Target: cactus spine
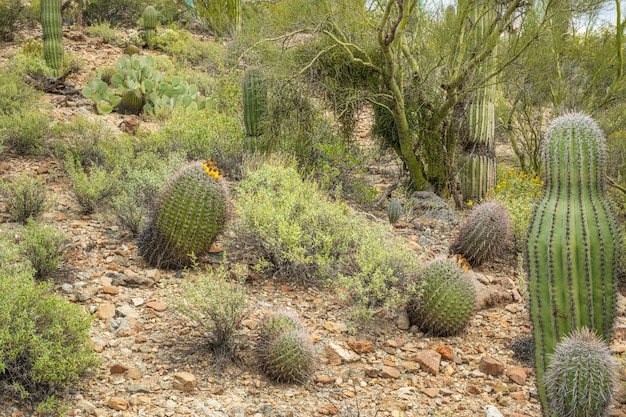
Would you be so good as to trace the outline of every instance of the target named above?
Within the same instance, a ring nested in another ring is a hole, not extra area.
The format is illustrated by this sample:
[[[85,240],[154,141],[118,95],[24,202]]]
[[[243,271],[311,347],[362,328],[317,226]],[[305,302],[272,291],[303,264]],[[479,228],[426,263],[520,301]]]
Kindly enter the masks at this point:
[[[603,134],[591,117],[577,113],[570,113],[555,119],[548,129],[543,151],[547,187],[536,207],[529,231],[527,250],[530,312],[536,344],[535,353],[539,394],[545,414],[548,407],[544,379],[550,356],[561,339],[584,326],[593,330],[601,339],[610,340],[615,315],[618,269],[618,228],[604,189],[604,170],[605,148]]]
[[[41,21],[43,33],[43,44],[44,56],[46,63],[53,71],[54,77],[60,77],[63,72],[63,66],[64,54],[62,42],[62,27],[61,0],[41,0],[40,9],[41,7]]]
[[[150,49],[154,46],[154,38],[156,35],[156,30],[158,18],[158,13],[156,9],[152,6],[148,6],[144,9],[143,16],[143,23],[144,27],[145,39],[147,44]]]
[[[551,359],[545,378],[546,389],[550,407],[550,411],[560,417],[604,417],[612,399],[612,394],[615,384],[615,362],[606,343],[597,339],[594,333],[586,328],[582,328],[560,342],[556,347],[555,352]]]
[[[244,121],[246,132],[248,136],[257,136],[261,134],[261,129],[259,124],[265,111],[267,92],[262,71],[258,68],[250,68],[244,72],[242,89],[243,99]]]

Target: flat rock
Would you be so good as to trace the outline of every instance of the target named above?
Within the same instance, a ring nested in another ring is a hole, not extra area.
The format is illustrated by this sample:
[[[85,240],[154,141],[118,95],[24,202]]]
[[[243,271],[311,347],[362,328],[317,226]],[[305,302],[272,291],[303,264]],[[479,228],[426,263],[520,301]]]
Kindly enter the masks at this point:
[[[510,380],[518,384],[519,385],[525,385],[527,376],[529,371],[525,368],[510,368],[508,371],[508,376]]]
[[[120,397],[111,397],[107,403],[107,406],[115,410],[121,411],[125,411],[128,407],[129,406],[129,402],[125,399]]]
[[[401,372],[396,367],[388,366],[387,367],[386,365],[382,367],[381,373],[381,377],[391,379],[396,379],[400,377],[401,376]]]
[[[177,372],[172,375],[173,380],[172,385],[174,389],[177,389],[185,392],[189,392],[193,390],[197,384],[197,380],[195,376],[191,373],[182,371],[183,372]]]
[[[350,348],[355,352],[358,354],[363,354],[373,352],[375,349],[375,344],[371,341],[363,339],[363,340],[354,341],[350,341],[347,343]]]
[[[146,307],[148,307],[156,311],[160,312],[164,311],[168,308],[168,304],[158,301],[151,301],[147,303],[146,302]]]
[[[495,376],[501,375],[504,371],[504,364],[497,360],[491,357],[486,355],[481,358],[479,365],[479,370],[485,374]]]
[[[408,359],[415,362],[419,363],[421,368],[425,371],[430,373],[436,376],[438,375],[441,361],[441,356],[438,352],[429,349],[425,349],[410,356]]]
[[[421,392],[425,394],[429,397],[431,398],[435,398],[439,393],[440,389],[438,388],[423,388],[422,387]]]
[[[336,344],[337,343],[330,342],[325,348],[325,354],[329,364],[332,365],[339,365],[345,362],[349,363],[358,361],[360,359],[359,355]]]
[[[116,312],[116,310],[115,306],[111,303],[102,303],[98,308],[96,312],[96,317],[97,317],[102,320],[108,320],[114,317]]]

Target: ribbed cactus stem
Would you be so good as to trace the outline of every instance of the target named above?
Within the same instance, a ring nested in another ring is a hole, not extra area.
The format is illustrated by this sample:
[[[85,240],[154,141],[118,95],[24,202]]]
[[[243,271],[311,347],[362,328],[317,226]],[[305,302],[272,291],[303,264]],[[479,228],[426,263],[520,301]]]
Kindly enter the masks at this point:
[[[242,89],[243,99],[244,121],[246,132],[248,136],[257,136],[261,134],[260,122],[265,111],[267,91],[265,85],[263,73],[259,68],[250,68],[244,72]]]
[[[604,169],[605,151],[604,136],[594,121],[585,114],[571,113],[555,119],[549,127],[543,149],[547,188],[536,206],[528,237],[528,274],[531,317],[536,345],[535,352],[539,393],[545,414],[547,409],[547,400],[543,379],[551,355],[562,338],[583,327],[588,327],[605,340],[610,340],[615,316],[619,236],[617,224],[604,190]]]
[[[61,76],[63,72],[63,64],[64,54],[62,42],[62,27],[61,0],[41,0],[40,9],[41,7],[41,21],[43,33],[43,44],[44,56],[46,63],[53,71],[53,75],[57,77]]]
[[[156,9],[152,6],[147,6],[144,10],[143,14],[143,18],[144,30],[146,42],[149,48],[152,48],[154,44],[154,38],[156,35],[156,30],[158,19],[158,13]]]

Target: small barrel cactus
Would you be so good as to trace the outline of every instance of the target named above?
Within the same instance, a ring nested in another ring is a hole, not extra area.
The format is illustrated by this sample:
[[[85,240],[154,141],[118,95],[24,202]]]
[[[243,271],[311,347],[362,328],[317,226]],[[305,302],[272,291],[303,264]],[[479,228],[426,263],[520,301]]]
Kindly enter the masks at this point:
[[[558,343],[545,375],[545,382],[550,412],[560,417],[600,417],[605,416],[611,402],[613,390],[615,386],[615,374],[616,364],[606,344],[598,339],[595,334],[588,329],[584,327]]]
[[[139,54],[141,50],[140,49],[138,46],[131,44],[130,44],[126,46],[124,50],[124,54],[131,56],[134,55]]]
[[[143,12],[143,20],[144,30],[146,43],[150,49],[154,46],[154,38],[156,35],[156,29],[158,21],[158,13],[156,9],[152,6],[147,6]]]
[[[407,312],[411,323],[417,325],[420,329],[438,336],[455,335],[465,328],[473,314],[476,303],[476,298],[474,286],[464,270],[452,259],[441,258],[431,261],[422,268],[414,278],[409,280],[406,291],[408,295]]]
[[[387,212],[388,216],[389,223],[393,225],[399,220],[402,215],[403,211],[402,203],[396,199],[392,199],[389,203]]]
[[[62,23],[61,0],[41,0],[40,9],[41,7],[41,22],[43,33],[43,50],[46,63],[53,71],[53,75],[56,77],[62,76],[63,70],[64,52],[62,42]]]
[[[304,326],[299,316],[294,313],[285,311],[281,311],[271,315],[263,324],[260,329],[260,337],[264,342],[272,339],[282,332],[289,330],[303,330]]]
[[[261,134],[260,123],[266,109],[266,101],[267,93],[263,73],[260,68],[250,68],[244,72],[242,88],[243,99],[244,121],[247,136],[257,136]]]
[[[144,106],[143,96],[140,92],[133,90],[126,90],[122,95],[121,100],[119,105],[119,109],[120,113],[125,114],[139,114]]]
[[[457,238],[450,248],[451,253],[460,254],[473,266],[477,266],[486,261],[490,261],[501,255],[506,250],[511,238],[511,224],[510,217],[504,205],[498,202],[489,201],[480,204],[475,207],[469,215],[461,227]]]
[[[604,340],[610,340],[616,309],[620,234],[604,186],[605,143],[603,134],[591,117],[578,113],[570,113],[555,119],[549,126],[543,146],[543,155],[546,174],[546,189],[536,206],[529,230],[527,245],[527,255],[530,313],[536,345],[535,352],[538,390],[545,416],[548,402],[543,381],[552,354],[561,340],[576,330],[586,326]]]
[[[227,192],[220,180],[220,173],[211,161],[196,161],[182,167],[169,181],[160,192],[153,215],[139,237],[139,252],[149,264],[158,267],[181,267],[190,264],[195,256],[201,256],[208,252],[219,233],[223,230],[226,220]]]

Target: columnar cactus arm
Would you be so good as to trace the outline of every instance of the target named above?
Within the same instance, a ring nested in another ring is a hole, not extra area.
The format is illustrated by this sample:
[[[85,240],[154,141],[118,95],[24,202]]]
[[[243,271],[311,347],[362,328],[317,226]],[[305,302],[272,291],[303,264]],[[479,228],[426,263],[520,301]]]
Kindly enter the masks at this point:
[[[54,76],[58,77],[62,75],[63,71],[63,63],[64,53],[62,43],[62,27],[61,4],[61,0],[41,0],[41,20],[43,35],[44,56],[46,63],[53,71]]]

